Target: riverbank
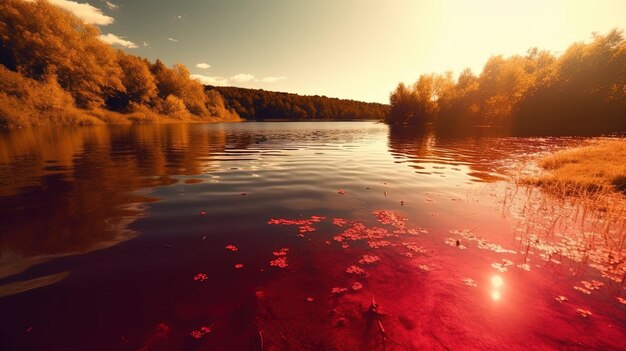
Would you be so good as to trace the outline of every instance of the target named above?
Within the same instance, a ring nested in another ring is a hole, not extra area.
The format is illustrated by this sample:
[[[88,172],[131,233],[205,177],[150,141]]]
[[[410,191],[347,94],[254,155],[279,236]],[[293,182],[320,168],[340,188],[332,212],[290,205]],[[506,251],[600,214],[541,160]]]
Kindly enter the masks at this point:
[[[544,171],[536,176],[525,178],[525,182],[539,186],[553,193],[560,194],[578,194],[622,192],[626,194],[626,139],[602,140],[588,145],[566,149],[544,158],[538,161],[538,165]]]
[[[44,110],[32,105],[11,105],[10,107],[0,104],[0,130],[32,127],[55,126],[82,126],[105,125],[183,123],[239,122],[243,120],[236,114],[225,110],[220,114],[208,116],[198,116],[186,113],[168,115],[156,113],[147,109],[126,113],[122,113],[99,108],[87,110],[71,106],[61,109],[52,109]]]

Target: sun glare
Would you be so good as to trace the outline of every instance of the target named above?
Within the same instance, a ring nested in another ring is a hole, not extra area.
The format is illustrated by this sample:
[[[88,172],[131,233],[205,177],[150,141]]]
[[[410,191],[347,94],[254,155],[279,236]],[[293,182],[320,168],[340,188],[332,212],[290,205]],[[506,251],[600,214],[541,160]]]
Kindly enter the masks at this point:
[[[491,280],[492,282],[492,286],[495,288],[499,288],[503,286],[504,282],[502,278],[500,276],[496,275],[497,276],[493,276]]]

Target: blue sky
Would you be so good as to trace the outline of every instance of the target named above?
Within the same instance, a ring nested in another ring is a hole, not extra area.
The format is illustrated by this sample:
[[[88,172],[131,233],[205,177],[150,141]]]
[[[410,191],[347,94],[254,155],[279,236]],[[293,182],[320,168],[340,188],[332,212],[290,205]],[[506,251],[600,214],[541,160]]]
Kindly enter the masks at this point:
[[[615,27],[622,29],[625,25],[626,1],[617,0],[595,1],[534,1],[477,0],[471,1],[381,1],[327,0],[309,1],[287,0],[246,1],[240,0],[209,1],[197,0],[160,1],[140,0],[49,0],[100,27],[103,40],[134,54],[153,60],[159,58],[167,64],[181,63],[186,65],[194,77],[207,84],[230,85],[388,103],[389,92],[400,82],[412,83],[423,73],[451,71],[456,74],[468,66],[477,74],[491,54],[523,54],[532,46],[560,53],[571,43],[590,39],[592,32],[604,33]]]

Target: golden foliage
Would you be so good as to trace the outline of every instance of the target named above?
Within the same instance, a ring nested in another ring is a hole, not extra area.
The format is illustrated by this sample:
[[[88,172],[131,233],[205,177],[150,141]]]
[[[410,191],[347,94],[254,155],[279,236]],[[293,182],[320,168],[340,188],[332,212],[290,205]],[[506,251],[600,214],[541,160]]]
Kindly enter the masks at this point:
[[[474,76],[468,68],[462,72],[456,82],[451,81],[450,75],[421,75],[412,87],[399,86],[390,96],[391,112],[387,121],[394,124],[403,124],[433,122],[442,127],[461,127],[471,125],[489,125],[510,126],[521,133],[583,133],[626,130],[626,42],[621,32],[615,29],[604,35],[596,35],[590,43],[574,43],[558,58],[549,52],[531,48],[525,57],[518,55],[507,58],[496,56],[490,58],[479,76]]]
[[[165,120],[196,121],[238,120],[238,115],[215,103],[216,97],[205,95],[203,86],[190,78],[189,73],[184,65],[177,64],[169,69],[158,60],[153,66],[147,60],[115,50],[100,40],[98,28],[84,22],[73,15],[43,0],[31,2],[19,0],[0,1],[0,73],[2,77],[0,84],[0,126],[6,127],[51,124],[83,124],[149,122]],[[162,113],[174,115],[158,117]]]

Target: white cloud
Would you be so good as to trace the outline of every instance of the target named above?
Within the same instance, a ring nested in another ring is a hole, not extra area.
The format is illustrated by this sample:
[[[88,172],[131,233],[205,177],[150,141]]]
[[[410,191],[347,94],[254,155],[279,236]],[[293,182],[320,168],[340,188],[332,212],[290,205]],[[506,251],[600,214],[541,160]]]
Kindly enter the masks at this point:
[[[207,85],[221,86],[225,86],[229,84],[229,82],[228,78],[226,78],[218,76],[208,76],[197,74],[192,74],[189,76],[193,79],[197,80],[201,83]]]
[[[145,41],[143,43],[144,48],[145,47],[149,47],[149,43]]]
[[[72,1],[66,0],[49,0],[50,3],[55,5],[65,10],[70,12],[76,16],[80,18],[87,23],[91,24],[100,25],[106,25],[110,24],[114,22],[114,18],[106,15],[100,9],[93,6],[87,3],[80,3]]]
[[[108,9],[115,10],[119,8],[119,5],[113,3],[108,1],[105,1],[106,5],[110,8]]]
[[[99,39],[104,42],[110,45],[116,45],[128,48],[137,48],[138,46],[134,43],[117,36],[117,35],[110,33],[106,34],[99,35]]]
[[[173,18],[177,19],[181,19],[184,17],[182,15],[178,15]]]
[[[200,63],[196,64],[196,67],[202,69],[207,69],[211,67],[211,65],[206,63]]]
[[[170,37],[168,37],[168,40],[174,42],[178,42],[178,40]]]
[[[277,77],[273,76],[269,76],[261,79],[263,83],[264,82],[269,83],[273,83],[277,81],[286,79],[286,77],[284,76],[279,76]]]
[[[232,76],[230,79],[236,82],[246,82],[254,80],[254,76],[250,74],[240,73],[239,74]]]

